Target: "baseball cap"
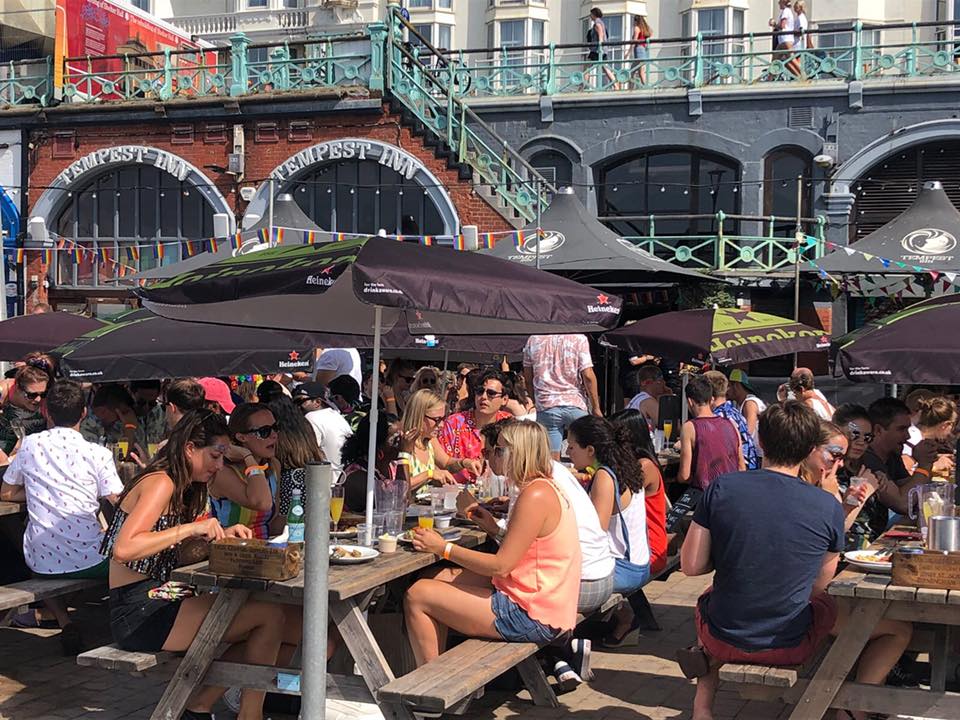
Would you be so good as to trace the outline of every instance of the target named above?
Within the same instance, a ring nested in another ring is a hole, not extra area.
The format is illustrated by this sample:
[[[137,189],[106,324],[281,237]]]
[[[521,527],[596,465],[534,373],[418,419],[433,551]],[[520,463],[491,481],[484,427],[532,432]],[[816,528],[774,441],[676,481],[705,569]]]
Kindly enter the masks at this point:
[[[755,393],[755,390],[751,387],[748,374],[743,369],[731,369],[728,380],[731,382],[739,382],[744,388],[750,392]]]
[[[293,390],[293,400],[308,400],[326,398],[327,394],[326,386],[322,383],[312,381],[300,384]]]
[[[203,387],[206,401],[211,402],[217,402],[221,407],[225,414],[229,415],[235,410],[235,404],[232,398],[230,390],[227,384],[218,378],[210,377],[198,378],[199,384]]]

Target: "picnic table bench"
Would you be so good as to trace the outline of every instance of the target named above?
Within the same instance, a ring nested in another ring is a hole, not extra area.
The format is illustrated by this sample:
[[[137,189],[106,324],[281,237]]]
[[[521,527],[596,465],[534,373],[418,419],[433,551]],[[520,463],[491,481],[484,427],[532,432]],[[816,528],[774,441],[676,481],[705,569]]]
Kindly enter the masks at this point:
[[[798,667],[773,667],[744,664],[727,664],[720,669],[720,680],[738,684],[741,695],[754,700],[778,700],[794,706],[789,720],[820,720],[830,708],[875,712],[894,716],[898,714],[921,716],[930,720],[954,720],[960,716],[960,693],[946,692],[947,659],[955,626],[960,625],[960,591],[894,585],[889,575],[864,573],[848,569],[840,573],[826,589],[833,598],[850,605],[850,619],[832,643],[826,643],[810,662]],[[931,685],[930,690],[869,685],[846,680],[877,624],[883,618],[913,622],[915,629],[911,649],[929,652],[931,663]],[[894,543],[883,537],[876,546],[883,547]]]
[[[31,603],[62,596],[103,585],[103,581],[84,579],[30,579],[15,583],[0,586],[0,627],[7,626],[17,613],[24,612]]]
[[[26,508],[25,503],[0,501],[0,516],[15,515],[25,512]]]

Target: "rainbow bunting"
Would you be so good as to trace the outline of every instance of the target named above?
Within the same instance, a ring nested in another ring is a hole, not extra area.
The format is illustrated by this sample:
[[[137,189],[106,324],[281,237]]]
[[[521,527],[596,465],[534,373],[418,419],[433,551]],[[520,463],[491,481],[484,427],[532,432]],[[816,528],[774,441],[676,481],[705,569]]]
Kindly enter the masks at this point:
[[[25,249],[21,247],[16,249],[16,262],[23,265],[25,257]]]
[[[433,236],[426,235],[428,236],[423,236],[423,245],[427,246],[431,246],[434,244],[434,240]]]
[[[520,248],[524,243],[525,237],[523,231],[517,231],[513,233],[513,237],[515,245],[515,247]]]
[[[495,247],[496,241],[494,233],[483,233],[479,236],[481,237],[483,246],[487,249],[492,249]]]
[[[266,243],[270,243],[270,234],[268,229],[263,228],[258,231],[258,237],[261,242]]]
[[[192,257],[195,253],[194,243],[190,240],[186,240],[185,245],[188,257]]]
[[[78,245],[74,243],[73,251],[74,249],[74,257],[76,264],[82,264],[82,248]]]
[[[216,238],[210,238],[209,243],[210,251],[214,253],[218,252],[218,244]]]
[[[455,244],[455,248],[462,251],[466,249],[465,238],[462,232],[454,237]]]
[[[139,246],[135,245],[129,245],[127,249],[128,256],[131,261],[139,261],[140,255],[139,250]]]
[[[233,246],[235,250],[239,250],[242,246],[243,241],[241,233],[237,232],[232,239]]]
[[[52,249],[44,249],[44,264],[48,266],[52,265],[52,261],[53,251]]]
[[[155,255],[157,260],[161,262],[164,258],[165,250],[163,243],[157,243],[155,246]]]
[[[346,240],[346,233],[337,232],[336,233],[332,233],[332,237],[335,242],[342,242]]]
[[[316,241],[316,235],[315,231],[304,231],[304,238],[307,244],[313,245]]]
[[[399,242],[404,242],[404,236],[402,235],[397,235],[395,239]]]
[[[279,245],[283,243],[284,233],[284,228],[276,228],[274,229],[276,244]]]
[[[103,263],[108,263],[112,261],[109,255],[109,251],[107,247],[100,247],[100,257]]]

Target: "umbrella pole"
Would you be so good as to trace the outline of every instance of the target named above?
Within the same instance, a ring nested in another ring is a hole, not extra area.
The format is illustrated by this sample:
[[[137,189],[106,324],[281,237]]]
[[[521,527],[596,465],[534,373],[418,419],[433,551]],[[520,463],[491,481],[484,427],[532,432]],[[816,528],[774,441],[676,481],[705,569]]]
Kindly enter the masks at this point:
[[[688,411],[686,391],[689,378],[689,374],[685,372],[681,374],[681,425],[685,424],[688,418]]]
[[[305,543],[311,550],[305,554],[304,581],[302,665],[301,680],[303,717],[314,718],[321,720],[325,719],[328,621],[329,513],[330,490],[332,482],[332,466],[327,462],[308,464],[306,470],[306,507],[310,509],[305,528]]]
[[[803,179],[802,174],[797,177],[797,210],[795,230],[795,240],[796,244],[795,251],[794,284],[794,320],[799,323],[800,303],[800,278],[801,250],[803,243],[802,219]],[[798,366],[798,353],[793,353],[793,364],[795,370]]]
[[[272,244],[274,235],[273,231],[274,217],[274,180],[271,176],[269,180],[269,194],[268,217],[268,245]]]
[[[367,529],[366,541],[368,546],[372,545],[373,535],[373,518],[375,490],[375,476],[376,442],[379,410],[378,406],[379,386],[379,372],[381,349],[382,308],[375,305],[374,320],[374,348],[371,393],[370,428],[368,444],[367,461],[367,476],[365,518]]]

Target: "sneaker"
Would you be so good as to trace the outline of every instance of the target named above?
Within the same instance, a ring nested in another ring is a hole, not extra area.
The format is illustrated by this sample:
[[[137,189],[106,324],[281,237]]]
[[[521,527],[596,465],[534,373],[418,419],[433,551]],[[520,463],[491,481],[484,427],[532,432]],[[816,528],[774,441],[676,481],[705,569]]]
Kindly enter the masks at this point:
[[[240,688],[230,687],[232,688],[227,689],[222,697],[223,702],[229,710],[236,714],[240,712],[242,689]]]
[[[583,681],[581,678],[567,662],[560,660],[554,665],[553,674],[556,679],[556,686],[555,691],[558,695],[570,692],[577,688]]]
[[[571,646],[572,660],[571,665],[574,671],[584,682],[591,682],[594,678],[591,668],[591,640],[576,638],[571,641]]]

